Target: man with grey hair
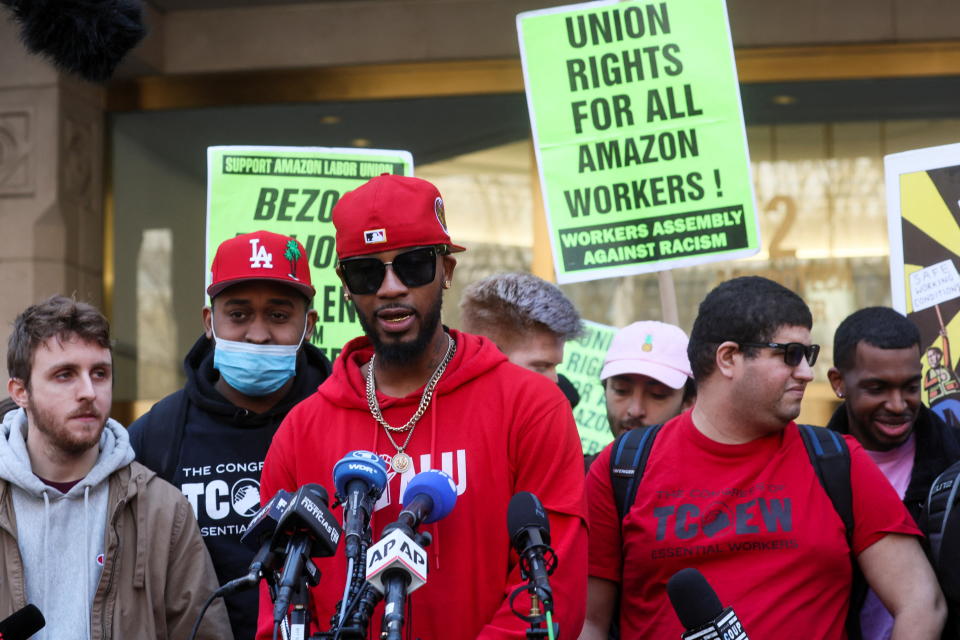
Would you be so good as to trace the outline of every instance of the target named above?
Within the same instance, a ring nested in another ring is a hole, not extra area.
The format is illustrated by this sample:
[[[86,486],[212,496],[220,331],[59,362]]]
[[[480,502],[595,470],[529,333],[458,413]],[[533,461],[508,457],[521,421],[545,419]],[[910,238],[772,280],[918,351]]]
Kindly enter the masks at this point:
[[[565,341],[578,337],[582,332],[581,319],[575,307],[557,286],[531,274],[523,273],[506,273],[490,276],[470,285],[465,289],[460,304],[463,331],[489,337],[512,363],[546,376],[554,381],[558,381],[557,367],[562,361]]]

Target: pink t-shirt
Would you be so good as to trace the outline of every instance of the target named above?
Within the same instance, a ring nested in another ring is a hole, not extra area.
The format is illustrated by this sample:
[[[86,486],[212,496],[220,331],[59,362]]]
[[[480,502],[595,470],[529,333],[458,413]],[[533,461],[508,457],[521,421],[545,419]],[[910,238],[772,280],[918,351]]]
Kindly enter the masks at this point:
[[[910,483],[915,456],[916,444],[912,433],[906,442],[899,447],[886,451],[867,451],[902,500]],[[862,633],[864,640],[887,640],[892,636],[893,618],[871,588],[867,594],[860,616]]]
[[[849,602],[851,564],[844,526],[816,476],[796,425],[791,423],[782,432],[741,445],[726,445],[709,440],[696,429],[688,412],[667,423],[656,438],[635,502],[621,525],[614,503],[610,481],[611,446],[603,450],[586,477],[590,525],[589,574],[616,582],[621,588],[621,636],[625,638],[677,638],[684,631],[668,600],[665,586],[669,578],[683,567],[694,566],[704,574],[724,605],[733,607],[751,638],[845,640],[844,622]],[[846,437],[850,450],[854,519],[853,550],[856,555],[889,533],[920,534],[906,508],[855,439]]]
[[[880,469],[902,500],[909,485],[913,469],[916,447],[915,438],[913,434],[900,446],[887,451],[874,451],[866,450],[867,453]]]

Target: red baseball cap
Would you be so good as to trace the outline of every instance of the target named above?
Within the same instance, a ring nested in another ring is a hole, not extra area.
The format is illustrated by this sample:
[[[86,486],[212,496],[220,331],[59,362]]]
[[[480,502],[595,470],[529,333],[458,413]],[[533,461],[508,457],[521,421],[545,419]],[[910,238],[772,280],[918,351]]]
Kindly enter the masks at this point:
[[[432,245],[447,245],[451,252],[464,251],[464,247],[452,244],[446,225],[443,200],[437,188],[427,180],[383,173],[342,196],[334,208],[332,216],[336,231],[336,250],[340,259],[408,247]]]
[[[311,283],[311,276],[306,252],[302,244],[294,238],[266,231],[251,232],[226,240],[219,245],[211,268],[212,282],[206,292],[212,298],[228,287],[242,282],[259,280],[274,281],[293,287],[309,299],[314,298],[315,290]]]

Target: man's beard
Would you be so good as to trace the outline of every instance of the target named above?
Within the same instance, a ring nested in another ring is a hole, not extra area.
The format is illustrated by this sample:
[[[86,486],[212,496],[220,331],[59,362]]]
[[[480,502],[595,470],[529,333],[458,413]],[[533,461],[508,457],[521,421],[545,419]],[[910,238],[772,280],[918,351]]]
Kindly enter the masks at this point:
[[[391,365],[402,364],[422,354],[426,349],[440,323],[442,303],[442,290],[438,288],[436,299],[421,320],[420,328],[414,340],[407,342],[397,342],[387,343],[383,341],[372,325],[362,313],[357,314],[361,326],[373,344],[375,351],[380,362]]]
[[[643,418],[630,418],[622,420],[615,417],[608,411],[607,415],[608,423],[612,434],[616,437],[621,431],[628,431],[637,428],[647,426],[645,423]]]
[[[102,421],[99,428],[88,433],[75,434],[69,431],[63,424],[59,423],[57,417],[51,412],[37,405],[31,396],[28,400],[28,410],[33,420],[33,426],[44,435],[51,445],[63,453],[73,456],[81,455],[98,444],[106,421],[105,417],[99,416]],[[68,417],[78,413],[98,413],[93,406],[85,406],[68,415]]]

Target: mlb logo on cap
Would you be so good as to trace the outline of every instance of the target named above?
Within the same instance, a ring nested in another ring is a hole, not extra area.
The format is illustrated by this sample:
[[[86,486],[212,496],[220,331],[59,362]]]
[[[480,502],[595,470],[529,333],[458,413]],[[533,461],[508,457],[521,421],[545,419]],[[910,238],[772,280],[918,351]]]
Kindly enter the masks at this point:
[[[452,243],[447,229],[443,200],[436,186],[427,181],[418,178],[388,174],[383,174],[342,195],[333,209],[332,216],[336,232],[336,249],[339,260],[366,254],[377,253],[410,247],[445,245],[450,252],[464,251],[463,247]]]
[[[374,244],[385,243],[387,240],[386,229],[382,228],[380,229],[368,230],[364,232],[364,242],[367,244]]]

